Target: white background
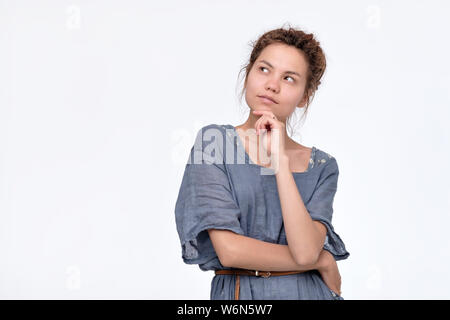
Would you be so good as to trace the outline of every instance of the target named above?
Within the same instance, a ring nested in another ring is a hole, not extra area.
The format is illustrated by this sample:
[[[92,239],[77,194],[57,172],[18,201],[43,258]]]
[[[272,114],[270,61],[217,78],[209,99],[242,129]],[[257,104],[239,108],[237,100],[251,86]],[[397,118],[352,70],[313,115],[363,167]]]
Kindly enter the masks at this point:
[[[339,261],[344,299],[450,299],[450,257],[448,229],[450,224],[449,148],[450,50],[448,39],[450,5],[445,1],[338,1],[53,1],[0,1],[0,299],[209,299],[213,272],[202,272],[197,265],[184,265],[175,224],[174,209],[184,169],[195,135],[202,126],[213,123],[239,125],[246,121],[248,106],[236,98],[243,81],[238,81],[238,72],[247,60],[251,49],[249,43],[265,32],[286,23],[315,34],[327,56],[327,69],[303,126],[297,128],[296,140],[307,146],[315,146],[335,156],[341,169],[334,207],[333,225],[351,254],[347,260]]]

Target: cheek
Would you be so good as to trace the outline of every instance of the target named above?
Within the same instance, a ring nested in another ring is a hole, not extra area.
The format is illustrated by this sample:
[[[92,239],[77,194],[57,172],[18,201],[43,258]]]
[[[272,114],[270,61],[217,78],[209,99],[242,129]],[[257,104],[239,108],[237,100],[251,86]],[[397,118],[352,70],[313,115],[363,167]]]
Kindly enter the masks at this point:
[[[252,96],[257,94],[263,90],[264,89],[263,84],[262,84],[254,79],[250,79],[250,77],[248,80],[246,89],[247,93],[251,95]]]
[[[249,90],[253,90],[259,86],[261,81],[257,77],[250,75],[249,76],[247,83],[247,87]]]
[[[297,87],[293,87],[286,91],[285,100],[287,102],[290,104],[294,104],[298,103],[301,99],[303,95],[304,91],[302,88],[301,90]]]

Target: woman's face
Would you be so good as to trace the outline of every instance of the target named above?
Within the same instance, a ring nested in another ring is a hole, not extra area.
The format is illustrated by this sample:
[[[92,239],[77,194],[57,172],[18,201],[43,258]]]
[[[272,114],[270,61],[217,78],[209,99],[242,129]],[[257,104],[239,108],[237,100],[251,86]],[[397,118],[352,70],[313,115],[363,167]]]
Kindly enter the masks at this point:
[[[247,103],[252,110],[268,110],[273,112],[279,120],[285,121],[294,111],[297,106],[302,107],[302,99],[305,89],[308,64],[303,55],[297,48],[283,44],[276,43],[265,47],[256,60],[249,73],[247,81],[245,98]],[[259,97],[263,95],[269,96],[274,99],[276,103],[272,103]]]

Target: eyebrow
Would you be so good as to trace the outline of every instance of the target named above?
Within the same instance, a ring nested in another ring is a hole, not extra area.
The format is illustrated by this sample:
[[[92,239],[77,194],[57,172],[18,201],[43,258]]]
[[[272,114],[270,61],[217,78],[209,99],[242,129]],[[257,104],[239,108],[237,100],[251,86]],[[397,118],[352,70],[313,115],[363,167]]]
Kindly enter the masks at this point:
[[[294,74],[301,78],[301,75],[299,73],[292,71],[286,71],[287,74]],[[266,64],[272,68],[274,68],[270,63],[264,60],[262,60],[258,61]]]

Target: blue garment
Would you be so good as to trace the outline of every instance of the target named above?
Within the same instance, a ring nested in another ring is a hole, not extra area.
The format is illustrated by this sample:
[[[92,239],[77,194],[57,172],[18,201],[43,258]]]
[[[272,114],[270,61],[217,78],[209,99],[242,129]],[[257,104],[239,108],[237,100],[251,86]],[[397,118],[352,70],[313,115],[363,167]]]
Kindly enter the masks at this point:
[[[234,126],[211,124],[199,129],[186,165],[175,207],[176,224],[181,244],[183,261],[188,264],[198,264],[202,271],[228,269],[221,264],[210,239],[207,229],[225,229],[243,235],[271,243],[287,245],[280,203],[274,170],[253,163],[248,155]],[[328,228],[324,248],[332,254],[336,261],[346,259],[349,255],[342,240],[334,230],[332,223],[333,201],[337,188],[339,169],[335,158],[327,153],[313,146],[308,168],[305,172],[294,172],[293,176],[305,205],[313,220],[321,221]],[[343,298],[328,288],[317,270],[310,270],[303,273],[266,278],[240,275],[240,299],[247,300],[285,299],[290,300],[343,300]],[[233,300],[234,295],[236,275],[214,275],[211,284],[210,300]]]

